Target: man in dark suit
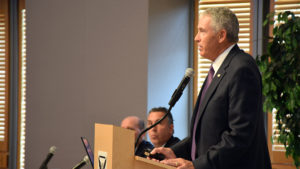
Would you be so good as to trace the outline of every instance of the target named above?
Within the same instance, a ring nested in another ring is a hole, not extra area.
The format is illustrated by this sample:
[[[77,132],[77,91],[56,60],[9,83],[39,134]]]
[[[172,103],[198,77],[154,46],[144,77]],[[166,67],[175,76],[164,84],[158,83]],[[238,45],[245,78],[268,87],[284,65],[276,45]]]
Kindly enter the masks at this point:
[[[164,154],[166,158],[160,162],[182,169],[269,169],[271,168],[264,127],[262,105],[262,86],[261,77],[255,61],[250,55],[239,49],[237,44],[238,40],[239,24],[235,14],[227,8],[210,8],[203,12],[200,16],[198,27],[198,32],[195,38],[201,55],[213,62],[205,82],[199,94],[195,107],[191,123],[190,136],[170,148],[156,148],[151,153],[160,153]]]
[[[148,131],[148,134],[152,143],[155,147],[170,147],[180,141],[180,139],[176,137],[173,136],[174,132],[174,127],[172,113],[168,114],[167,118],[165,119],[160,123]],[[148,114],[147,122],[148,126],[150,126],[158,121],[166,114],[168,110],[164,107],[155,107],[150,110]]]

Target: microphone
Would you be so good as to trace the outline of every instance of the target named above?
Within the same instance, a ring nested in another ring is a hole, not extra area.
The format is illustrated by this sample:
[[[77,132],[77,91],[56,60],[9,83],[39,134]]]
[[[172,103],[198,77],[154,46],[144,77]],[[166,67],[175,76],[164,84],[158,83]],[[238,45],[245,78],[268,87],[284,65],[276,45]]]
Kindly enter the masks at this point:
[[[47,169],[48,168],[47,165],[53,156],[55,151],[56,151],[56,147],[55,146],[51,146],[49,150],[49,152],[46,158],[43,162],[41,166],[40,165],[40,169]]]
[[[72,169],[79,169],[84,166],[84,165],[89,163],[89,157],[86,155],[85,155],[81,162],[80,162],[73,167]]]
[[[192,68],[187,68],[184,76],[181,82],[177,88],[174,92],[169,102],[169,108],[166,114],[159,120],[155,123],[145,129],[138,135],[136,140],[135,143],[135,154],[137,150],[137,145],[138,141],[142,135],[152,128],[154,127],[167,117],[170,112],[172,108],[178,100],[182,94],[183,91],[186,86],[189,82],[191,78],[194,74],[194,72]],[[162,159],[165,157],[163,157],[158,154],[159,157],[158,158]]]
[[[185,74],[182,80],[177,88],[174,92],[168,104],[171,106],[169,107],[173,107],[177,101],[178,101],[181,96],[184,89],[189,82],[191,78],[194,74],[194,72],[192,68],[187,68],[185,72]]]

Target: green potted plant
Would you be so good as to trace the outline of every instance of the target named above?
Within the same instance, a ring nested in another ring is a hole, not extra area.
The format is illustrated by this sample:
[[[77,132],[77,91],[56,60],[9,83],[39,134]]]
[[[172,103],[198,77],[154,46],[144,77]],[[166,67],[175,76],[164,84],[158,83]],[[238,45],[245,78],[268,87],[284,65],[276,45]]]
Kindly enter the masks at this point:
[[[276,25],[273,29],[273,36],[268,44],[267,50],[267,54],[257,58],[258,65],[262,74],[263,89],[263,95],[265,96],[264,107],[264,111],[269,112],[276,110],[276,123],[278,124],[279,136],[272,139],[277,139],[278,142],[283,144],[286,150],[286,157],[290,156],[293,158],[295,166],[299,169],[300,165],[300,86],[300,18],[295,16],[292,12],[288,11],[283,13],[279,13],[277,19],[274,21],[274,14],[269,15],[264,24]]]

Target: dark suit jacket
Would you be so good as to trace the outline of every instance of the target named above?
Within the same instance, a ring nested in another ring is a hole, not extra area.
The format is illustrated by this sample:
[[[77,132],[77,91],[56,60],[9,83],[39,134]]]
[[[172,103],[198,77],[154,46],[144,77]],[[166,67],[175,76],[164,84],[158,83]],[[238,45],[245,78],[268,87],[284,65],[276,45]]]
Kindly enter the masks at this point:
[[[263,119],[262,102],[262,85],[260,73],[253,58],[241,50],[236,44],[229,53],[215,75],[199,107],[199,100],[202,90],[200,92],[194,111],[191,124],[191,131],[190,136],[175,145],[171,147],[177,157],[181,157],[191,161],[191,147],[192,141],[191,136],[195,120],[199,121],[196,132],[196,142],[197,150],[196,158],[193,162],[195,169],[269,169],[271,168],[267,145]],[[200,114],[199,119],[194,119],[199,108]]]
[[[174,137],[173,134],[164,146],[165,147],[170,147],[174,145],[180,141],[180,139],[176,137]]]
[[[138,156],[146,158],[145,152],[151,152],[151,151],[154,147],[151,143],[145,140],[143,140],[139,145],[135,153],[136,156]]]

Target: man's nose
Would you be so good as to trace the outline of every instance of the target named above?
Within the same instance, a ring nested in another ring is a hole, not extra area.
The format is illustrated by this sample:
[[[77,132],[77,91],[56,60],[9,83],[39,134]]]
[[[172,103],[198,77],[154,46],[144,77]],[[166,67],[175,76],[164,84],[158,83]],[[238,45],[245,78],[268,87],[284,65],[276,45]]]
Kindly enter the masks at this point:
[[[199,42],[200,41],[199,34],[197,33],[194,39],[194,41]]]
[[[157,130],[157,126],[155,126],[150,130],[156,131]]]

